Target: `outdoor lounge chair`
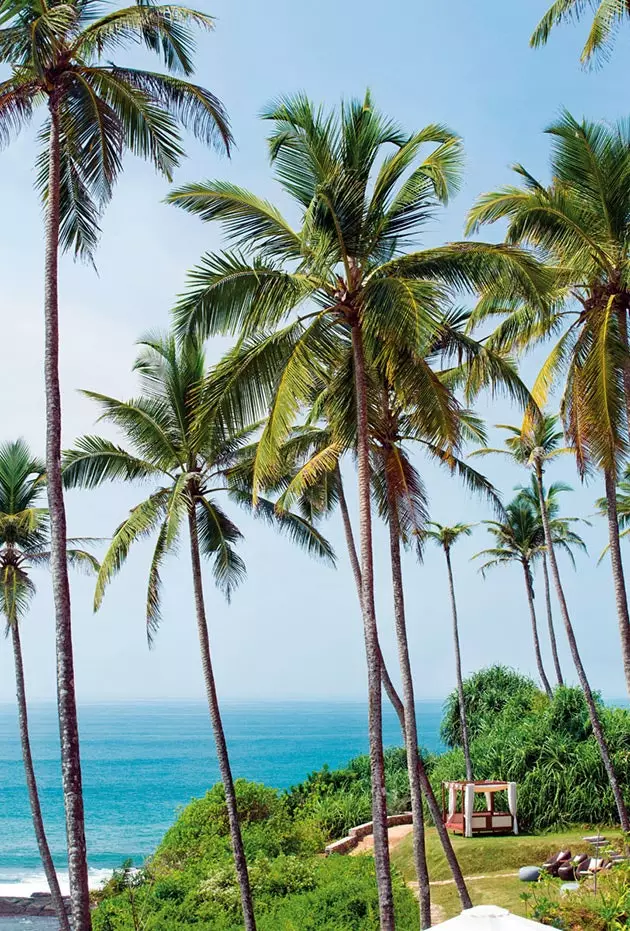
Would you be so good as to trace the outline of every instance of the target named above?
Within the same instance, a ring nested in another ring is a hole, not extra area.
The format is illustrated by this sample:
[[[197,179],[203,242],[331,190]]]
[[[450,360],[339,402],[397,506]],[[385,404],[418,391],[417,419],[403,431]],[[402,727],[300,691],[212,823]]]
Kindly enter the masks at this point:
[[[574,856],[571,860],[560,863],[557,869],[557,876],[564,881],[571,881],[575,879],[578,871],[585,862],[589,860],[589,855],[584,853]]]
[[[562,850],[543,863],[542,868],[549,874],[556,877],[558,874],[559,867],[571,859],[571,850]]]
[[[609,859],[591,857],[584,861],[580,867],[576,871],[576,878],[584,878],[605,870],[612,868],[612,861]]]

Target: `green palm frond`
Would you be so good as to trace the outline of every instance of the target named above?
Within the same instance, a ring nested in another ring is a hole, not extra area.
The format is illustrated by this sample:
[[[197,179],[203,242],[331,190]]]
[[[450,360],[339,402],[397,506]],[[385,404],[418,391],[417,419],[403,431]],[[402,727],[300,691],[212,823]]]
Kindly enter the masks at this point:
[[[244,562],[236,552],[233,545],[241,540],[242,535],[236,526],[219,506],[208,497],[198,498],[196,509],[201,553],[207,559],[212,560],[213,573],[217,586],[223,593],[229,603],[234,589],[245,579],[246,569]]]
[[[297,258],[301,257],[302,245],[300,238],[280,213],[272,204],[241,188],[228,182],[214,181],[201,184],[188,184],[169,193],[166,201],[198,216],[206,222],[216,220],[220,222],[232,245],[237,249],[258,247],[265,255]]]
[[[77,440],[75,448],[64,452],[62,462],[64,486],[69,489],[79,487],[94,488],[107,481],[148,479],[160,472],[154,464],[136,457],[112,442],[97,436],[85,436]]]
[[[36,591],[34,584],[25,571],[18,566],[0,563],[0,611],[6,622],[7,633],[13,624],[18,624],[27,612]]]
[[[107,587],[113,578],[122,568],[134,543],[151,535],[158,526],[164,521],[169,499],[169,489],[161,489],[132,509],[128,517],[116,530],[111,543],[103,559],[97,576],[94,603],[95,612],[100,608]]]
[[[188,274],[189,287],[179,300],[174,311],[175,330],[179,334],[196,333],[202,338],[217,334],[253,336],[261,329],[267,329],[278,323],[290,312],[297,309],[317,292],[320,282],[302,274],[288,272],[261,257],[249,262],[240,254],[224,252],[220,254],[206,255],[198,266]]]

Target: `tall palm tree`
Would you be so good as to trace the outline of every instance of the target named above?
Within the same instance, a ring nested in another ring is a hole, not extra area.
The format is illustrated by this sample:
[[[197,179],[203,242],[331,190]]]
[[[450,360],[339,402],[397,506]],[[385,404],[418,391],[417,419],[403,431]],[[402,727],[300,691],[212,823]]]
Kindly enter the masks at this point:
[[[523,572],[532,629],[535,657],[539,675],[547,696],[551,698],[553,693],[543,663],[538,633],[534,596],[532,565],[544,547],[544,535],[542,526],[528,500],[520,495],[506,507],[506,514],[503,521],[486,521],[489,531],[495,538],[495,546],[475,554],[474,558],[485,558],[486,562],[481,567],[480,571],[485,575],[486,571],[497,566],[516,562],[520,564]]]
[[[7,636],[11,637],[13,648],[19,728],[26,781],[35,835],[53,905],[62,931],[70,931],[70,925],[45,831],[30,743],[27,702],[20,633],[20,625],[26,615],[35,592],[35,585],[31,577],[31,569],[49,564],[49,512],[40,505],[45,491],[45,464],[33,456],[23,440],[0,445],[0,611],[5,619]],[[70,564],[98,571],[98,562],[85,550],[71,549],[66,552]]]
[[[579,518],[561,517],[558,496],[563,492],[572,491],[571,486],[562,482],[554,482],[549,485],[545,497],[545,505],[553,530],[557,547],[564,536],[564,548],[575,569],[575,562],[572,549],[574,547],[584,552],[588,551],[583,539],[570,527],[578,522],[589,523]],[[547,552],[544,548],[541,559],[542,563],[549,636],[556,677],[558,685],[564,684],[559,658],[551,602],[551,596]],[[542,517],[538,481],[535,475],[531,475],[530,486],[519,486],[518,490],[529,502],[538,515],[542,526]]]
[[[623,830],[630,830],[630,821],[602,728],[595,700],[579,651],[560,575],[556,554],[556,542],[563,546],[563,539],[556,541],[546,503],[546,497],[543,477],[545,464],[565,451],[560,445],[562,434],[556,430],[555,419],[547,415],[536,421],[528,420],[519,428],[503,425],[509,433],[504,449],[483,449],[474,452],[483,455],[497,453],[510,456],[516,464],[532,468],[536,477],[543,531],[542,545],[546,548],[558,601],[572,658],[589,711],[589,717],[613,793]]]
[[[582,63],[587,64],[594,60],[607,60],[611,54],[615,39],[623,22],[630,19],[630,0],[593,0],[588,4],[581,0],[555,0],[542,18],[531,37],[530,46],[537,47],[545,45],[553,28],[558,25],[579,20],[588,5],[595,11],[587,39],[581,54]]]
[[[356,547],[354,530],[345,491],[341,467],[343,443],[338,440],[333,443],[330,428],[309,424],[294,430],[282,449],[282,459],[286,462],[287,472],[278,481],[274,490],[283,489],[276,505],[282,512],[289,502],[297,502],[300,512],[312,523],[332,513],[337,505],[340,511],[349,560],[359,600],[361,596],[361,569]],[[417,779],[410,778],[410,794],[416,797],[415,806],[420,808],[421,814],[414,824],[420,836],[415,839],[414,857],[420,892],[421,910],[424,920],[430,919],[430,889],[423,841],[424,823],[419,785],[433,820],[463,908],[470,908],[472,904],[463,874],[448,833],[443,823],[441,810],[426,771],[422,757],[416,744],[413,765],[417,771]],[[379,643],[378,647],[381,660],[381,676],[383,687],[398,717],[403,738],[407,747],[406,708],[389,674]],[[245,487],[251,488],[251,473],[256,454],[245,451]],[[235,470],[231,470],[230,477],[234,478]]]
[[[466,718],[466,713],[458,622],[458,617],[451,557],[451,548],[462,537],[470,536],[474,525],[462,523],[458,523],[451,526],[442,525],[436,522],[430,521],[425,532],[426,537],[432,540],[441,547],[445,555],[452,614],[452,626],[457,688],[462,739],[466,770],[466,777],[468,781],[473,781],[473,771]]]
[[[168,180],[183,154],[178,123],[202,139],[228,149],[231,136],[222,106],[214,95],[185,79],[192,73],[194,45],[191,27],[213,28],[212,18],[182,6],[139,3],[104,13],[102,0],[68,0],[43,3],[38,0],[5,0],[0,19],[0,62],[11,66],[11,75],[0,83],[0,143],[6,142],[31,118],[37,105],[45,106],[47,115],[40,133],[37,184],[45,203],[44,311],[46,412],[47,435],[46,450],[47,487],[51,524],[51,564],[56,623],[57,681],[63,781],[74,931],[88,931],[91,926],[78,728],[75,696],[69,587],[65,554],[66,520],[61,475],[61,404],[58,365],[59,346],[58,265],[59,250],[73,249],[76,255],[92,258],[98,238],[100,215],[110,197],[126,150],[148,159]],[[163,58],[169,75],[117,65],[110,60],[121,48],[139,43]]]
[[[568,441],[573,448],[581,475],[594,468],[603,473],[606,491],[610,554],[626,683],[630,693],[630,617],[624,571],[621,558],[615,488],[619,472],[630,448],[628,429],[630,409],[630,353],[628,349],[628,315],[630,304],[630,124],[623,121],[612,126],[584,121],[580,123],[567,113],[548,130],[553,139],[551,166],[553,182],[546,187],[519,165],[516,169],[522,183],[483,195],[470,213],[469,230],[499,219],[508,220],[507,241],[528,247],[558,269],[556,301],[543,310],[522,305],[509,307],[489,293],[477,309],[475,320],[479,321],[491,313],[503,313],[505,318],[492,339],[504,347],[521,350],[551,336],[559,337],[540,373],[532,392],[538,404],[544,406],[551,386],[563,379],[564,385],[561,412]]]
[[[351,345],[353,363],[346,373],[356,423],[362,611],[368,674],[368,707],[376,868],[381,929],[391,931],[395,924],[389,861],[382,739],[380,662],[374,600],[367,354],[373,357],[374,340],[414,352],[417,335],[434,326],[433,313],[446,288],[489,286],[499,273],[509,293],[524,292],[532,299],[550,282],[546,271],[530,256],[524,263],[521,251],[474,243],[410,252],[421,226],[455,186],[461,159],[460,141],[443,126],[432,125],[410,135],[377,111],[367,98],[344,103],[339,112],[327,113],[302,96],[280,99],[264,115],[273,124],[269,149],[278,182],[297,207],[300,228],[295,230],[272,204],[237,186],[220,181],[192,184],[171,193],[170,201],[208,221],[221,221],[232,251],[206,256],[190,276],[190,287],[176,308],[176,325],[181,332],[238,334],[241,340],[255,343],[263,333],[273,340],[274,365],[268,352],[250,389],[262,395],[249,401],[265,416],[268,409],[262,386],[273,385],[274,401],[262,435],[254,471],[254,490],[273,478],[278,452],[316,381],[335,363],[339,339]],[[430,146],[429,154],[421,160],[420,152]]]
[[[147,634],[150,642],[161,620],[161,576],[163,561],[174,549],[186,523],[188,528],[194,598],[202,669],[221,776],[224,788],[231,838],[246,930],[255,931],[256,923],[227,744],[223,727],[211,656],[202,575],[202,557],[211,561],[215,582],[228,599],[245,574],[245,565],[234,547],[243,535],[215,499],[228,491],[226,472],[240,446],[248,441],[255,427],[236,429],[221,416],[198,418],[200,395],[204,385],[208,391],[205,353],[195,339],[188,338],[179,347],[172,336],[153,336],[141,341],[142,350],[135,365],[141,381],[142,395],[127,402],[91,392],[84,392],[101,407],[101,418],[117,426],[129,445],[128,449],[96,436],[83,437],[64,457],[64,481],[67,487],[96,487],[107,481],[154,481],[154,491],[134,509],[116,531],[101,566],[96,583],[95,608],[100,608],[107,585],[123,566],[133,543],[155,532],[156,543],[149,573],[146,612]],[[276,515],[270,502],[259,498],[253,513],[273,522],[311,552],[331,562],[334,558],[329,545],[304,519],[291,513]],[[251,508],[251,496],[234,488],[229,493],[239,505]]]

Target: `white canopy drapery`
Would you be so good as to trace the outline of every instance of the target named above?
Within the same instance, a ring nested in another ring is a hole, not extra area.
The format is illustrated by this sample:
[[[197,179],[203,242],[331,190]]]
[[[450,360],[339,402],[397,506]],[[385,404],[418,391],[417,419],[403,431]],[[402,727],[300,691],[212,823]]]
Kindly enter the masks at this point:
[[[513,818],[513,830],[514,834],[518,834],[517,809],[517,787],[516,782],[508,782],[507,793],[509,811]]]
[[[448,815],[450,819],[455,814],[457,806],[457,791],[455,783],[450,783],[449,787]]]
[[[475,787],[473,783],[469,783],[465,785],[464,796],[465,828],[465,837],[473,837],[472,827],[474,806]]]

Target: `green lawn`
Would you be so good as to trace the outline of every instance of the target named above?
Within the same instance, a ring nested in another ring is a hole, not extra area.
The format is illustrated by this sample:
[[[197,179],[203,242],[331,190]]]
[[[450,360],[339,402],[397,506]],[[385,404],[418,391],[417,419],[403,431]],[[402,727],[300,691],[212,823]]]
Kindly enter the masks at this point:
[[[503,877],[496,874],[516,872],[523,865],[540,865],[550,855],[568,846],[574,854],[590,850],[581,839],[585,836],[597,833],[597,828],[584,826],[544,835],[494,836],[467,838],[452,836],[453,845],[465,876],[488,876],[484,879],[470,881],[468,885],[474,904],[497,904],[519,914],[526,914],[525,903],[521,902],[520,895],[528,890],[528,884],[521,883],[516,876]],[[451,875],[434,828],[427,830],[427,856],[431,881],[451,879]],[[412,850],[412,838],[410,834],[393,850],[392,861],[408,882],[416,880]],[[432,887],[432,900],[445,909],[445,918],[458,914],[461,909],[453,883]],[[619,837],[619,828],[600,828],[601,833],[612,843]]]

